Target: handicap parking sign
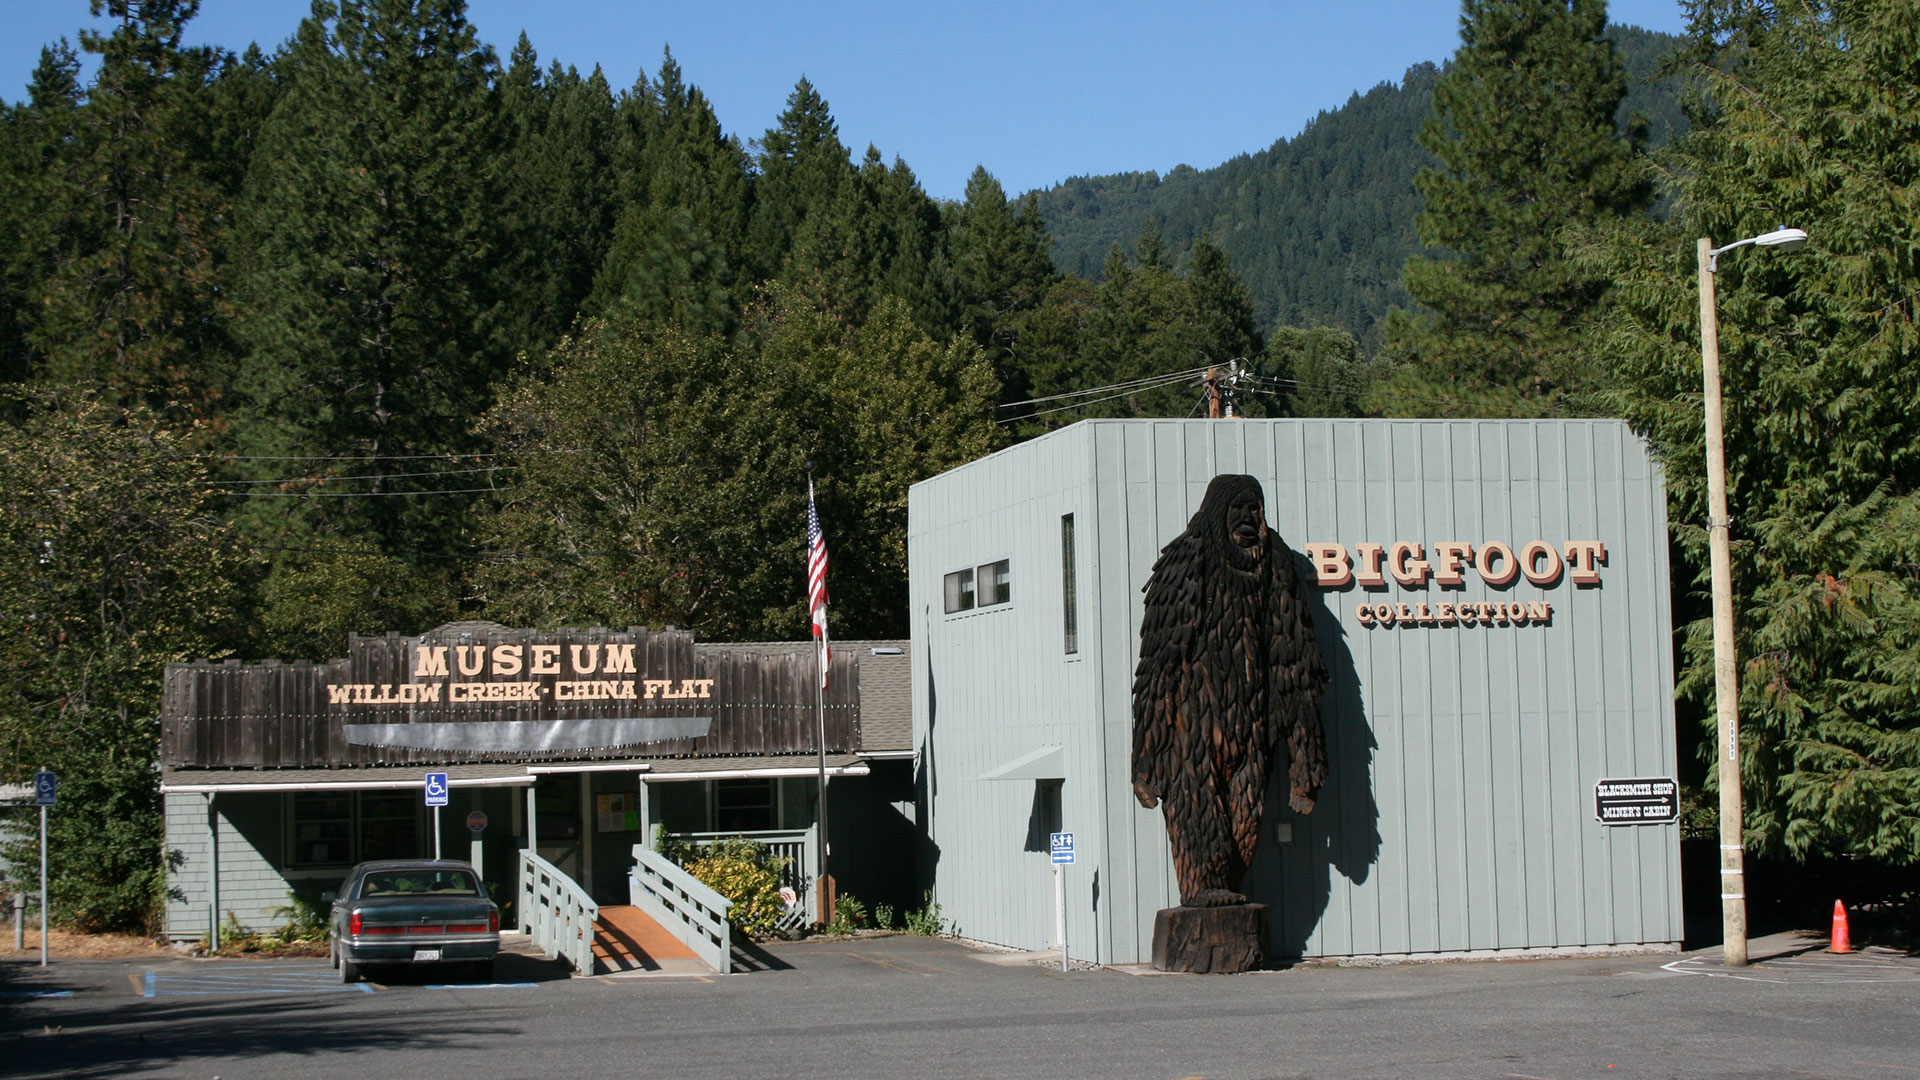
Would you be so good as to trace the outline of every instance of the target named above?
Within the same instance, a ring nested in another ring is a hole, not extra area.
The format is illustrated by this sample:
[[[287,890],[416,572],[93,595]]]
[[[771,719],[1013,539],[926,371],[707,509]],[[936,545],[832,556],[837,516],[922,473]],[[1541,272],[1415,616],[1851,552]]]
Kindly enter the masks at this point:
[[[448,805],[448,775],[444,772],[432,772],[425,775],[425,806],[436,807]]]
[[[39,806],[56,806],[57,790],[57,776],[54,772],[47,770],[41,770],[35,774],[35,804]]]
[[[1051,861],[1055,864],[1071,864],[1075,863],[1074,834],[1070,832],[1058,832],[1050,834],[1050,841]]]

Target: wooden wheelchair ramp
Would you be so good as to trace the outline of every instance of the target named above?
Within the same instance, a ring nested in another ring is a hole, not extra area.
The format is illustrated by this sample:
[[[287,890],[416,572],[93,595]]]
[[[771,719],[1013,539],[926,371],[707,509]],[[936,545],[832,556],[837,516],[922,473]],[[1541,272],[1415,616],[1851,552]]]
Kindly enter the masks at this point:
[[[692,950],[653,919],[634,906],[601,906],[594,927],[593,957],[595,975],[696,974],[715,974],[714,968],[698,958]]]

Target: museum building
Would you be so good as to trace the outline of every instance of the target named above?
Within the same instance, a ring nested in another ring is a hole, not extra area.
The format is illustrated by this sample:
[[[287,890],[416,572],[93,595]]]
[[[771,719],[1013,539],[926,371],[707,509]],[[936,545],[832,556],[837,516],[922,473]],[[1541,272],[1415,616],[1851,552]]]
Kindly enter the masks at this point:
[[[1215,476],[1251,474],[1263,490],[1266,523],[1294,551],[1328,677],[1321,708],[1329,770],[1310,814],[1289,809],[1284,757],[1273,773],[1257,852],[1241,892],[1267,907],[1269,949],[1276,959],[1609,947],[1676,948],[1682,933],[1667,521],[1662,477],[1645,441],[1619,421],[1087,420],[915,484],[910,494],[912,745],[922,824],[922,865],[960,936],[1031,950],[1057,945],[1052,836],[1073,833],[1074,862],[1064,867],[1067,954],[1074,960],[1131,964],[1149,959],[1156,911],[1181,904],[1161,810],[1143,807],[1132,791],[1133,694],[1146,585],[1161,551],[1187,528]]]
[[[817,662],[810,642],[713,644],[682,631],[534,630],[467,621],[412,635],[352,636],[345,657],[326,662],[171,663],[164,674],[161,781],[168,860],[167,936],[178,941],[211,937],[217,924],[258,931],[284,925],[291,895],[325,901],[353,863],[371,859],[441,856],[476,863],[511,924],[529,850],[575,881],[600,904],[627,904],[632,846],[650,841],[656,824],[695,844],[745,834],[788,860],[783,875],[795,892],[794,919],[809,922],[819,831],[819,731],[824,726],[831,870],[842,892],[907,909],[916,896],[907,645],[899,641],[835,641],[823,701],[816,701]],[[447,774],[446,808],[429,810],[422,785],[429,771]]]

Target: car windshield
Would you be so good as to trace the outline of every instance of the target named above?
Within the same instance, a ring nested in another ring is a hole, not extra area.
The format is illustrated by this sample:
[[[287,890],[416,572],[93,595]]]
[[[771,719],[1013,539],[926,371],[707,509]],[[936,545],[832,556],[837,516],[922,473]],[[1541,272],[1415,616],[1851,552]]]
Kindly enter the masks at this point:
[[[476,897],[481,896],[477,879],[471,871],[455,869],[423,869],[376,870],[365,874],[360,889],[360,898],[368,898],[386,896],[421,896],[426,895]]]

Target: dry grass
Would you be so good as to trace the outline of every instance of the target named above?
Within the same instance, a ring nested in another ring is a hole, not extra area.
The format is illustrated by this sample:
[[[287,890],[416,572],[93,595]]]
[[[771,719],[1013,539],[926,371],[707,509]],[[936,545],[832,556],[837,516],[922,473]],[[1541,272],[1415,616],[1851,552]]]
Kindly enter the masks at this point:
[[[50,958],[81,959],[116,959],[154,957],[172,955],[170,948],[138,935],[104,934],[81,934],[55,928],[48,932],[48,949]],[[16,951],[13,947],[12,926],[9,918],[0,934],[0,960],[39,959],[40,936],[37,926],[28,925],[24,949]]]

